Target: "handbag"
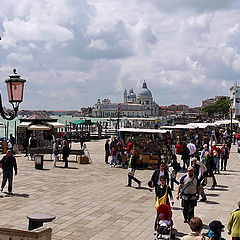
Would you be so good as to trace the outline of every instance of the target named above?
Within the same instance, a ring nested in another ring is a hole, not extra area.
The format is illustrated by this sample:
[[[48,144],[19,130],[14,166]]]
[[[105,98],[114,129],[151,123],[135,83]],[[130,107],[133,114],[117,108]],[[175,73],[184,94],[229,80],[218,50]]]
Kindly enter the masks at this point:
[[[130,176],[134,176],[134,174],[135,170],[132,168],[128,168],[128,175]]]

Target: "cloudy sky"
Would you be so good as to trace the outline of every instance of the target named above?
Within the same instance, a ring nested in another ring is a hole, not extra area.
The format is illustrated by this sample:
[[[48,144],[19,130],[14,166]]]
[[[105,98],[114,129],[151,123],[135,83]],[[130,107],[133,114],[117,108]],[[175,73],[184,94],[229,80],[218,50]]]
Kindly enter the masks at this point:
[[[14,66],[26,81],[24,101],[21,105],[21,109],[38,109],[77,110],[84,106],[92,106],[100,98],[108,98],[113,102],[123,102],[123,90],[133,88],[136,93],[140,91],[144,78],[158,105],[183,104],[194,106],[200,106],[203,99],[220,95],[229,95],[229,88],[240,79],[240,5],[238,0],[119,0],[43,0],[39,1],[25,0],[1,0],[0,20],[0,67],[1,90],[6,107],[6,91],[3,80],[7,78]]]

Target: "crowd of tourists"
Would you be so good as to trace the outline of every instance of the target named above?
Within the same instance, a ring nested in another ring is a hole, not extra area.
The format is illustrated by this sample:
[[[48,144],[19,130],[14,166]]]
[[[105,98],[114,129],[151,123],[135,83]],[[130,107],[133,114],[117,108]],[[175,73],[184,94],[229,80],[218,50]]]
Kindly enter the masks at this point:
[[[200,143],[197,133],[189,142],[181,143],[179,135],[175,145],[170,137],[168,147],[171,154],[171,159],[165,159],[160,155],[159,168],[154,171],[148,184],[149,187],[155,189],[156,201],[156,210],[162,204],[170,206],[174,204],[173,192],[175,183],[178,187],[177,188],[176,200],[181,199],[181,203],[183,214],[183,221],[189,224],[192,231],[188,236],[185,236],[181,239],[222,239],[221,232],[224,227],[220,221],[216,220],[210,222],[208,236],[203,236],[201,233],[203,226],[202,220],[195,216],[194,210],[197,205],[198,200],[202,202],[208,201],[204,189],[209,184],[209,190],[213,190],[217,185],[216,175],[227,170],[227,165],[230,153],[231,144],[235,142],[235,134],[232,136],[228,128],[224,131],[216,132],[213,129],[210,136],[202,136]],[[134,149],[134,141],[129,140],[125,147],[118,138],[114,137],[111,142],[107,139],[105,145],[105,162],[112,167],[116,167],[120,165],[128,168],[128,182],[127,187],[131,187],[133,179],[141,188],[141,181],[137,179],[134,175],[137,168],[137,155]],[[240,239],[240,208],[233,212],[228,222],[228,232],[232,237],[232,239]],[[159,230],[158,226],[163,214],[157,214],[154,228],[155,232]],[[180,181],[177,181],[177,173],[180,171],[185,173],[180,179]],[[122,156],[123,150],[127,155],[127,162],[123,161]],[[166,228],[166,222],[162,221],[164,225]],[[240,146],[240,140],[236,141]],[[167,221],[171,224],[168,218]],[[177,161],[181,159],[183,161]],[[237,204],[240,206],[240,202]]]

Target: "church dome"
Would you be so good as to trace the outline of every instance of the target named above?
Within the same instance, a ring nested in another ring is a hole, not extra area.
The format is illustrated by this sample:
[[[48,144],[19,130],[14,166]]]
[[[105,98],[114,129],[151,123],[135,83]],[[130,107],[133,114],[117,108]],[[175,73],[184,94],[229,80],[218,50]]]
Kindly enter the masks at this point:
[[[136,99],[136,95],[133,91],[133,89],[131,89],[128,96],[129,99]]]
[[[152,93],[151,92],[147,87],[146,83],[144,80],[143,86],[141,90],[138,94],[138,98],[142,98],[140,97],[147,98],[152,98]]]

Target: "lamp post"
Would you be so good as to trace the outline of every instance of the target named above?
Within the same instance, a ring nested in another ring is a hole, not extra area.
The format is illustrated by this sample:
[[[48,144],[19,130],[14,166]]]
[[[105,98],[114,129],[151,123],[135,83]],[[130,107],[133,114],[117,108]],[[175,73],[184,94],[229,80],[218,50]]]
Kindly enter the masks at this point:
[[[233,124],[232,126],[233,112],[233,107],[231,103],[230,108],[230,121],[231,119],[230,124],[230,129],[231,133],[230,134],[231,142],[232,144],[232,140],[233,132],[232,134],[233,130],[232,132],[233,129],[232,128]]]
[[[119,126],[120,116],[120,111],[121,105],[119,102],[117,109],[117,130],[119,130]]]
[[[17,115],[18,109],[20,104],[23,100],[23,96],[24,84],[26,81],[25,79],[21,79],[19,74],[17,74],[16,69],[13,69],[13,74],[11,74],[9,75],[9,79],[5,80],[5,82],[7,85],[7,89],[9,101],[12,105],[14,110],[6,111],[3,106],[1,96],[1,92],[0,95],[0,113],[2,117],[3,118],[7,120],[13,120]]]

